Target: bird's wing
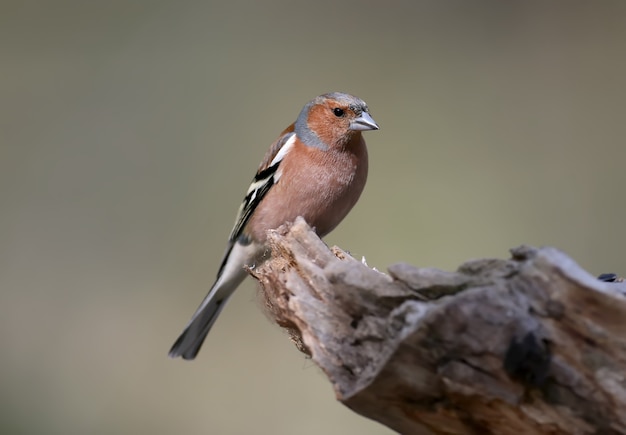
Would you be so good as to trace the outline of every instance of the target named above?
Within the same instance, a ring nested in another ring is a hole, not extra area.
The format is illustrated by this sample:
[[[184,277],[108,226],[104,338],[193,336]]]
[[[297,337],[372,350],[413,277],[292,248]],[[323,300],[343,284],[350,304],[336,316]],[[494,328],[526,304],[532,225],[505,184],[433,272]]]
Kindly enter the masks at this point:
[[[238,211],[234,226],[229,237],[229,243],[234,243],[242,234],[244,228],[258,205],[273,185],[277,183],[281,173],[279,170],[280,163],[288,152],[292,148],[296,138],[292,123],[271,146],[264,158],[254,178]]]

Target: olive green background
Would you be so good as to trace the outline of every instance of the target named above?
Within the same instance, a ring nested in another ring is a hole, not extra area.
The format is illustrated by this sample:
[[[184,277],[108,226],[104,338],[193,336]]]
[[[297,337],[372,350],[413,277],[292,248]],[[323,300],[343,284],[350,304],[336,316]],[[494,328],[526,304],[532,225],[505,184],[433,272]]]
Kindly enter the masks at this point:
[[[626,212],[624,162],[626,155],[626,1],[459,1],[228,1],[2,1],[0,16],[0,433],[14,434],[389,434],[386,428],[356,415],[335,401],[333,391],[320,370],[295,350],[287,336],[263,317],[251,279],[234,295],[194,363],[168,359],[166,353],[213,281],[237,207],[267,147],[296,116],[304,103],[325,91],[346,91],[365,99],[381,130],[365,133],[371,156],[367,189],[351,214],[327,239],[380,269],[399,261],[452,270],[464,260],[484,256],[507,257],[509,248],[522,244],[557,246],[592,273],[626,273],[623,258]]]

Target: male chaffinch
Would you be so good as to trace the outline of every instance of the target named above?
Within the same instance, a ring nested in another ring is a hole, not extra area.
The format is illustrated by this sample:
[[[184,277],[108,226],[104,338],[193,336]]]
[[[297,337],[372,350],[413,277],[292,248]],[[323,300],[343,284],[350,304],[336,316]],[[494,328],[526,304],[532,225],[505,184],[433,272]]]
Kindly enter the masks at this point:
[[[267,257],[266,232],[302,216],[321,238],[335,228],[357,202],[366,182],[368,167],[367,148],[361,132],[380,128],[372,118],[364,101],[352,95],[336,92],[318,96],[304,106],[296,121],[284,130],[265,155],[240,207],[216,281],[169,352],[169,356],[190,360],[195,358],[207,334],[231,295],[246,276],[244,266],[257,264]]]

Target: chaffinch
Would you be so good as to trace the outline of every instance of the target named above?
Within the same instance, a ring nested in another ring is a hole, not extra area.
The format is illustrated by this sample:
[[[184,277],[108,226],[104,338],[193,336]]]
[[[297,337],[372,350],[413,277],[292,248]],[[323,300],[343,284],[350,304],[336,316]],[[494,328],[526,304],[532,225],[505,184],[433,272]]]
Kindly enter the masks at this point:
[[[318,96],[304,106],[296,121],[283,131],[266,153],[240,207],[216,281],[169,352],[171,358],[195,359],[205,338],[230,296],[247,275],[244,266],[258,264],[267,258],[266,240],[268,231],[302,216],[321,238],[335,228],[357,202],[366,182],[368,167],[368,154],[361,131],[380,129],[369,113],[366,103],[355,96],[337,92]]]

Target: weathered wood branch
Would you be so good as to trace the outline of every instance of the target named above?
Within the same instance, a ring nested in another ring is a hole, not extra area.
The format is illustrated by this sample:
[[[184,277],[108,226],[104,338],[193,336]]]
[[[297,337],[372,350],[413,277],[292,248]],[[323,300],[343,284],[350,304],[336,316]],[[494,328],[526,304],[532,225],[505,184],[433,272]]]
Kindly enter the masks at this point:
[[[277,323],[288,330],[299,349],[308,354],[332,381],[338,399],[350,408],[403,434],[626,434],[626,301],[623,283],[607,283],[595,279],[556,248],[516,248],[510,260],[479,260],[466,263],[455,272],[418,268],[405,264],[392,265],[387,275],[372,269],[339,249],[329,250],[301,219],[270,234],[272,260],[250,272],[259,280],[268,310]]]

